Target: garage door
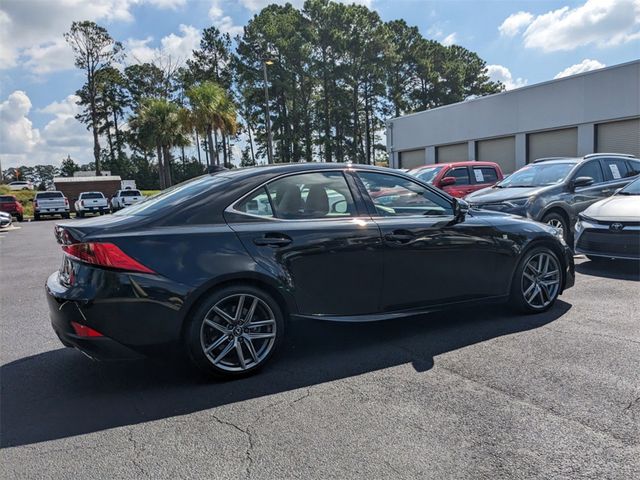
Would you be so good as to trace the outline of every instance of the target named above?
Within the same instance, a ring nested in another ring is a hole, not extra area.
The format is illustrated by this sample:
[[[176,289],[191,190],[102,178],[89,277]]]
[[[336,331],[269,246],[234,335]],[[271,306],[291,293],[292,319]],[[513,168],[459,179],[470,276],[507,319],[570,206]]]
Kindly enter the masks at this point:
[[[477,151],[476,158],[479,161],[486,161],[498,163],[505,174],[515,172],[515,136],[506,137],[479,141],[476,144]]]
[[[629,120],[606,123],[597,125],[596,136],[596,152],[622,153],[631,154],[640,158],[640,118]]]
[[[413,168],[424,165],[426,161],[425,149],[418,149],[416,150],[406,151],[400,152],[399,165],[400,168]]]
[[[450,145],[442,146],[436,148],[436,159],[437,163],[448,163],[464,161],[468,161],[468,145],[465,141],[465,143],[454,144]]]
[[[564,129],[530,134],[528,136],[528,152],[527,161],[532,162],[537,159],[545,157],[560,157],[564,156],[573,157],[577,156],[577,128]]]

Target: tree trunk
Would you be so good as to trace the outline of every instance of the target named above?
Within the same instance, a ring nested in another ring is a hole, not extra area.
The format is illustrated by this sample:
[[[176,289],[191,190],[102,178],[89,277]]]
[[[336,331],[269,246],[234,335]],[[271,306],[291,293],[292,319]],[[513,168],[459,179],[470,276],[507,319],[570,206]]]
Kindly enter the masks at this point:
[[[90,94],[90,105],[92,124],[92,130],[94,145],[93,149],[95,166],[96,170],[96,175],[100,177],[100,159],[101,149],[99,141],[98,127],[98,119],[97,110],[95,102],[95,93],[93,85],[93,76],[91,72],[88,72],[88,79]]]
[[[200,164],[202,164],[200,148],[200,145],[199,136],[196,128],[195,131],[195,135],[197,152],[198,160]]]
[[[122,158],[122,151],[121,149],[122,143],[120,139],[120,135],[117,118],[117,115],[114,109],[113,114],[114,128],[115,132],[116,148],[118,154],[118,158]]]
[[[114,149],[112,138],[112,137],[109,126],[107,124],[106,134],[107,132],[107,137],[109,148],[109,157],[111,158],[112,166],[115,162],[115,158]]]
[[[223,131],[222,134],[223,154],[223,164],[225,168],[228,168],[228,157],[227,146],[226,135]]]
[[[215,165],[220,166],[219,152],[218,145],[218,140],[217,129],[213,129],[214,139],[214,147],[215,157],[214,155],[215,161]]]
[[[209,157],[211,164],[213,163],[213,158],[215,158],[211,156],[211,151],[214,144],[213,142],[212,131],[212,127],[211,125],[207,125],[207,130]],[[217,150],[216,152],[216,156],[215,157],[217,161]],[[208,166],[210,166],[209,163],[208,161]]]
[[[249,138],[249,142],[251,154],[252,162],[254,165],[256,164],[255,157],[253,141],[252,137],[252,133],[250,123],[247,115],[247,129]]]
[[[158,142],[156,145],[156,152],[158,163],[158,170],[160,186],[161,190],[164,190],[166,187],[165,177],[165,173],[162,158],[162,150],[161,146]]]
[[[327,68],[329,67],[326,58],[326,49],[323,49],[322,55],[323,61],[323,101],[324,117],[323,121],[324,125],[324,137],[323,141],[324,145],[324,158],[325,162],[331,162],[332,160],[331,122],[331,118],[329,102],[329,84]]]
[[[163,151],[164,162],[165,178],[166,188],[172,186],[171,162],[171,153],[169,145],[163,145],[162,149]]]

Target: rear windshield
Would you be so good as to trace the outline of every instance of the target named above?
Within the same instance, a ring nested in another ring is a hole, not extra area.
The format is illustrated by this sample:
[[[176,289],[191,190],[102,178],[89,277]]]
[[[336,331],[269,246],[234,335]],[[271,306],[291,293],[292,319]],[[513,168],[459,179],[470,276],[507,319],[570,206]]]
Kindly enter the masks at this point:
[[[121,192],[121,196],[141,196],[140,192],[137,190],[125,190]]]
[[[104,198],[103,194],[99,192],[91,192],[89,193],[85,193],[81,194],[81,198],[84,199],[99,199]]]
[[[204,175],[174,186],[125,209],[120,210],[113,214],[118,216],[139,215],[148,215],[165,208],[178,208],[184,203],[215,186],[220,185],[230,180],[220,175]]]
[[[0,196],[0,203],[11,203],[15,202],[15,198],[12,196]]]
[[[41,199],[47,199],[62,198],[63,196],[62,192],[40,192],[36,194],[36,198]]]

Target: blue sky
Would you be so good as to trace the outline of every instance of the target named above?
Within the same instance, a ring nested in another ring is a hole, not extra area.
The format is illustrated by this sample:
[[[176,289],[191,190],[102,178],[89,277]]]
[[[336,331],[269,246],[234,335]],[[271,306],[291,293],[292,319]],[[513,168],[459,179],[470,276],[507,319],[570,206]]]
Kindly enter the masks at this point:
[[[82,74],[74,69],[72,56],[61,36],[73,20],[91,19],[105,26],[113,36],[124,43],[129,53],[128,62],[152,60],[161,56],[183,62],[198,44],[200,31],[211,24],[233,34],[241,33],[241,27],[266,4],[279,2],[259,0],[3,0],[0,4],[0,157],[3,169],[21,164],[58,163],[69,154],[82,164],[91,160],[91,136],[73,117],[77,111],[72,94],[82,85]],[[508,1],[426,0],[358,0],[377,11],[384,20],[401,18],[418,27],[425,36],[447,43],[456,43],[476,52],[488,63],[490,75],[512,88],[552,79],[560,74],[566,75],[640,59],[640,0]],[[292,0],[293,5],[301,6],[303,0]]]

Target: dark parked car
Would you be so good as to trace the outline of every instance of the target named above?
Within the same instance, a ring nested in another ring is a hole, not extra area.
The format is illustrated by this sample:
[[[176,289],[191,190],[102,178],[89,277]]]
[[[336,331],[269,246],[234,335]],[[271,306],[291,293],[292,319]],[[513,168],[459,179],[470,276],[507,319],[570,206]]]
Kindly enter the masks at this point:
[[[492,187],[478,191],[466,197],[472,207],[511,213],[549,224],[562,232],[568,243],[571,239],[571,233],[579,213],[595,202],[611,195],[618,189],[627,185],[640,171],[640,160],[629,155],[615,154],[593,154],[580,158],[564,158],[542,159],[526,166]]]
[[[253,372],[265,363],[283,339],[287,319],[306,318],[349,322],[395,319],[460,304],[484,301],[508,301],[525,312],[540,312],[550,308],[563,290],[574,284],[574,267],[571,251],[552,227],[501,213],[468,210],[466,203],[403,173],[374,167],[311,163],[230,170],[193,179],[110,216],[57,224],[55,233],[64,251],[62,267],[48,278],[46,287],[53,327],[65,345],[74,346],[96,358],[152,353],[170,345],[182,345],[193,363],[212,374],[235,376]],[[400,202],[377,203],[368,192],[385,189],[404,190]]]
[[[489,187],[503,179],[503,174],[499,165],[492,162],[470,161],[453,163],[428,165],[410,170],[410,174],[443,190],[452,196],[459,198],[463,198],[467,195],[478,190]]]

